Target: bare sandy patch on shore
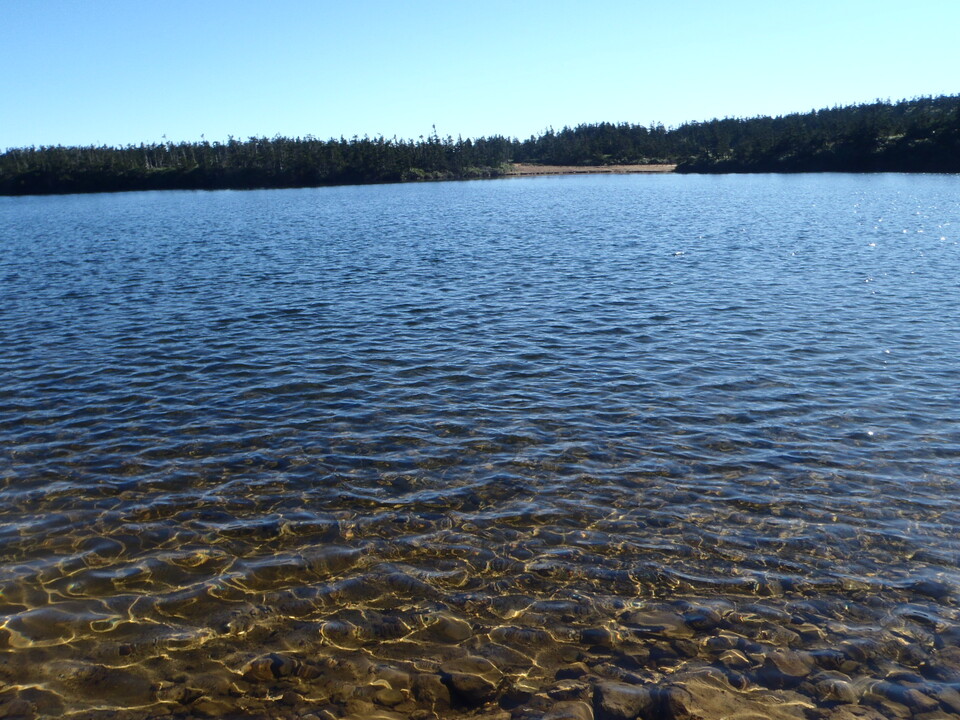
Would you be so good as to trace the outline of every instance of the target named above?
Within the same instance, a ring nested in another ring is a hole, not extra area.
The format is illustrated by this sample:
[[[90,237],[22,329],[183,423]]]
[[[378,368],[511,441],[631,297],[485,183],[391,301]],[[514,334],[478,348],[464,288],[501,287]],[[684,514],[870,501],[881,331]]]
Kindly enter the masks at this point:
[[[631,164],[596,166],[544,165],[513,163],[504,175],[511,176],[548,175],[569,174],[625,174],[648,173],[665,173],[674,172],[676,164]]]

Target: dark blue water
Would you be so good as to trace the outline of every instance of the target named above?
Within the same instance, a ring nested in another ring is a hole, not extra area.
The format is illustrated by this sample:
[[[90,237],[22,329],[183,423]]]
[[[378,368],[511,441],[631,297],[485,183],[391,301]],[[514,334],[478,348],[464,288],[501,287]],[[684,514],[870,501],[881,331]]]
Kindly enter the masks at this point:
[[[446,717],[476,709],[530,719],[584,702],[603,718],[614,680],[648,693],[641,717],[676,717],[677,687],[690,714],[721,716],[725,702],[772,717],[833,717],[860,705],[889,718],[960,712],[960,462],[960,178],[953,176],[588,176],[282,191],[141,193],[0,200],[0,707],[12,715],[146,717],[165,715]]]

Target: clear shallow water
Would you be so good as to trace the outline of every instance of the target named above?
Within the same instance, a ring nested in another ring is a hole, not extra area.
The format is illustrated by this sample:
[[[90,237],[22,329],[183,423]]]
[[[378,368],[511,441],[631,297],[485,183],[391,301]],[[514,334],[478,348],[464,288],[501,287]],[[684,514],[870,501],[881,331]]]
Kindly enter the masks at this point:
[[[960,177],[882,176],[585,176],[459,183],[247,192],[182,192],[0,199],[0,708],[14,716],[135,717],[213,715],[444,717],[473,712],[528,718],[592,708],[598,717],[721,716],[726,706],[771,717],[845,717],[855,705],[888,717],[960,715],[960,497],[957,359],[960,354]],[[613,698],[627,686],[647,699],[617,715]]]

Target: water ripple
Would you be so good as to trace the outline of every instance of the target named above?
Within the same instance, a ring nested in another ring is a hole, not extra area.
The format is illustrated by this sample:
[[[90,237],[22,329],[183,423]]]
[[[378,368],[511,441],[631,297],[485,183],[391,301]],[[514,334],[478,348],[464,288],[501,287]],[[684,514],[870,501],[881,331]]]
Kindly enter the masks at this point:
[[[731,707],[763,717],[908,717],[960,716],[958,417],[954,358],[960,355],[960,318],[952,295],[960,263],[956,177],[609,177],[605,176],[367,188],[0,199],[0,370],[0,714],[15,717],[428,717],[505,712],[516,718],[617,717],[623,702],[637,702],[634,717],[722,716]],[[940,233],[900,233],[918,222],[939,225]]]

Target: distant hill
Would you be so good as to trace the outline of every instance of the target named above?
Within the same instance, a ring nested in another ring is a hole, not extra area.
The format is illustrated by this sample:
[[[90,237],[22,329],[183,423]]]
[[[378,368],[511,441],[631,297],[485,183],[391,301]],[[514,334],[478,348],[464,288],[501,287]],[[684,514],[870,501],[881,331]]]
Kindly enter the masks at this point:
[[[124,190],[289,187],[491,177],[504,175],[510,163],[579,166],[630,164],[677,164],[677,172],[960,172],[960,96],[942,96],[832,108],[777,117],[730,118],[688,123],[675,127],[601,123],[547,131],[522,141],[501,136],[467,139],[438,136],[436,132],[416,140],[359,137],[322,140],[315,138],[229,138],[227,142],[156,143],[116,148],[107,146],[14,148],[0,154],[0,195],[120,191]]]

